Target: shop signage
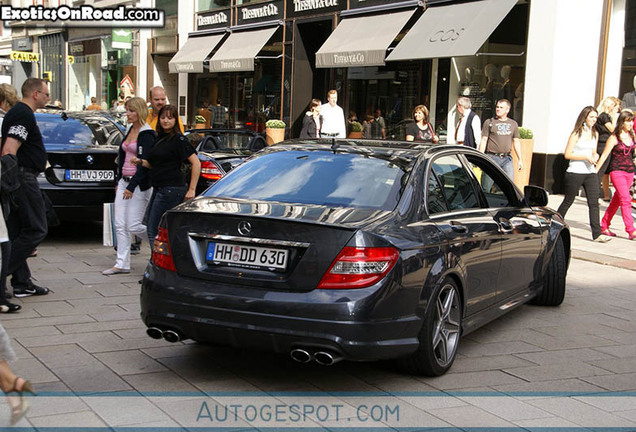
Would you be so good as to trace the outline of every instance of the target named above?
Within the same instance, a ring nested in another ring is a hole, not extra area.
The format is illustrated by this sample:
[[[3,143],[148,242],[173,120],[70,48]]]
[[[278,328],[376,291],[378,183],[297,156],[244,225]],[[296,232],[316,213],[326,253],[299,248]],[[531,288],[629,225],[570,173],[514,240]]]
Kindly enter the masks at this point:
[[[384,5],[388,5],[396,3],[396,1],[392,0],[350,0],[350,3],[349,8],[352,9],[364,7]]]
[[[81,56],[97,54],[101,53],[101,39],[94,39],[92,40],[69,42],[69,54],[75,56]]]
[[[124,29],[113,29],[111,34],[112,40],[112,49],[132,49],[132,31]]]
[[[70,55],[68,55],[67,58],[67,60],[69,64],[73,64],[75,63],[75,59],[74,56]]]
[[[210,12],[202,13],[197,16],[197,30],[203,30],[217,28],[228,27],[230,23],[230,13],[229,9],[227,10]]]
[[[253,22],[277,20],[283,20],[283,12],[284,6],[282,0],[268,3],[269,4],[260,4],[257,6],[246,6],[239,9],[238,14],[238,24],[245,24]]]
[[[30,37],[14,39],[12,41],[12,49],[16,51],[28,51],[32,50],[32,41]]]
[[[10,56],[11,60],[15,61],[26,62],[39,62],[40,58],[39,53],[31,52],[15,51],[11,51]]]
[[[310,15],[314,14],[331,13],[335,11],[346,9],[347,4],[347,0],[287,0],[287,13],[288,17]]]

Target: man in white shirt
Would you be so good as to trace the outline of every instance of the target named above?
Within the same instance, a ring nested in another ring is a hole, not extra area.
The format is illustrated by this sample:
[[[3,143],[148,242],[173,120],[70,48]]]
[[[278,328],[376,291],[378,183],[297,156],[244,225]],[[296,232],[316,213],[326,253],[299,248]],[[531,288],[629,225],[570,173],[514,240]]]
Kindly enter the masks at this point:
[[[471,109],[472,105],[470,99],[467,97],[458,97],[456,105],[457,111],[460,116],[460,120],[456,127],[455,134],[455,142],[461,145],[465,145],[473,148],[477,148],[481,140],[481,122],[479,117]]]
[[[320,132],[320,138],[346,138],[346,128],[344,112],[341,107],[337,105],[337,90],[330,90],[327,95],[328,97],[328,104],[323,104],[320,110],[320,114],[322,118],[322,126]]]

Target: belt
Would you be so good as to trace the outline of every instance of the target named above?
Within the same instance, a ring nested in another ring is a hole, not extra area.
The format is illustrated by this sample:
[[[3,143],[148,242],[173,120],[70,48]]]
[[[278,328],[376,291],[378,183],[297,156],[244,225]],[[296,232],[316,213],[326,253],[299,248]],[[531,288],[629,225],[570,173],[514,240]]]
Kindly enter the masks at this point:
[[[126,182],[130,182],[130,181],[132,177],[133,176],[122,176],[122,179]]]
[[[19,169],[19,171],[25,173],[29,173],[37,176],[38,175],[40,174],[40,171],[36,169],[30,168],[31,167],[20,166]]]
[[[340,134],[336,133],[325,133],[321,132],[320,134],[322,138],[322,136],[331,137],[336,137]]]
[[[511,155],[511,153],[510,152],[506,153],[502,153],[486,152],[486,154],[494,155],[500,157],[506,157]]]

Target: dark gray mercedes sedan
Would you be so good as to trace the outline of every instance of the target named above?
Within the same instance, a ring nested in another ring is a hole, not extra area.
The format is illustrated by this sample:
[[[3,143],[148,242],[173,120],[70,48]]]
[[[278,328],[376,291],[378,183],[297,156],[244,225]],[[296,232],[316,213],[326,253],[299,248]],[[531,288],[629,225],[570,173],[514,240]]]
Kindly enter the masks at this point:
[[[141,297],[141,314],[149,336],[174,342],[188,338],[201,342],[287,353],[296,361],[330,365],[344,359],[355,361],[394,359],[408,373],[438,376],[449,370],[456,356],[461,337],[525,302],[557,307],[563,301],[570,254],[570,230],[557,212],[547,208],[547,194],[543,189],[529,185],[522,194],[498,167],[480,152],[461,146],[345,140],[292,140],[261,150],[221,179],[202,195],[165,213],[143,281]]]

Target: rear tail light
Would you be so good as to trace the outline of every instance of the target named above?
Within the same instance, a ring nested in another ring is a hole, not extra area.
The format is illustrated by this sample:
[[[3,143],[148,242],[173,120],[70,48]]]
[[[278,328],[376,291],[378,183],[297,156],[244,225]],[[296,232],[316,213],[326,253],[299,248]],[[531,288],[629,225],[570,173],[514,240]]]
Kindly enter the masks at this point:
[[[160,226],[158,234],[155,239],[154,242],[152,254],[152,260],[155,265],[163,269],[176,272],[176,270],[171,253],[168,238],[168,230]]]
[[[390,271],[397,261],[399,257],[399,252],[395,249],[391,247],[374,247],[366,248],[344,247],[332,264],[321,280],[318,286],[319,289],[343,289],[362,288],[370,286],[381,280]]]
[[[205,178],[209,180],[216,181],[220,179],[224,174],[222,170],[212,161],[201,161],[201,175]]]

